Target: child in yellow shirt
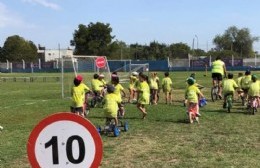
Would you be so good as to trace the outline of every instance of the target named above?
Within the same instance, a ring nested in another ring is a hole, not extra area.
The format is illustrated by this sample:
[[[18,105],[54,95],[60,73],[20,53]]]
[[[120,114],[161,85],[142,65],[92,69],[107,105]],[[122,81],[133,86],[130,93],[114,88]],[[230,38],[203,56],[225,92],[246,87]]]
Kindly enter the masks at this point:
[[[256,98],[258,103],[258,107],[260,104],[260,98],[259,100],[260,92],[260,83],[257,79],[257,76],[256,75],[252,75],[252,83],[250,85],[248,93],[249,99],[251,102],[252,100],[252,99]]]
[[[194,122],[194,118],[199,124],[199,117],[198,119],[199,113],[199,106],[198,104],[199,96],[203,98],[204,97],[200,90],[198,88],[195,84],[195,80],[191,77],[190,76],[187,80],[188,86],[185,92],[185,96],[187,99],[187,103],[189,118],[189,122],[192,123]]]
[[[157,105],[158,97],[158,91],[160,82],[159,81],[159,77],[158,77],[156,72],[155,72],[151,74],[150,82],[149,82],[151,93],[151,99],[152,97],[151,103],[155,104],[156,105]]]
[[[71,97],[72,103],[71,108],[71,112],[81,116],[84,117],[83,108],[83,107],[85,100],[85,92],[83,88],[81,87],[80,86],[81,81],[80,81],[76,78],[74,78],[74,85],[71,90]]]
[[[124,93],[124,89],[123,87],[119,82],[119,77],[114,77],[112,81],[112,83],[114,87],[115,88],[114,93],[115,94],[119,97],[120,102],[122,102],[122,97],[121,93],[122,93],[124,98],[126,95],[125,91]],[[125,112],[123,104],[121,103],[119,107],[120,115],[120,117],[123,117],[124,116],[124,112]]]
[[[170,103],[171,105],[172,101],[172,81],[169,76],[169,72],[165,72],[164,76],[165,74],[165,76],[162,80],[162,88],[165,95],[165,98],[166,104]]]
[[[119,97],[119,96],[114,93],[115,89],[116,88],[112,85],[108,85],[107,88],[107,93],[104,98],[104,104],[103,108],[104,110],[104,114],[106,118],[107,121],[111,120],[109,119],[114,119],[115,123],[115,126],[119,125],[118,124],[118,105],[119,107],[121,103]]]
[[[149,104],[150,94],[150,90],[149,86],[147,82],[147,76],[141,73],[140,75],[139,73],[139,83],[140,81],[138,88],[137,87],[138,97],[137,108],[142,112],[143,116],[142,118],[145,119],[145,118],[147,114],[147,112],[145,108],[145,105]]]
[[[231,73],[228,74],[228,79],[224,80],[222,84],[223,89],[224,99],[223,108],[226,108],[226,100],[228,95],[230,95],[234,96],[235,91],[238,87],[238,86],[235,81],[234,79],[233,81],[233,74]]]

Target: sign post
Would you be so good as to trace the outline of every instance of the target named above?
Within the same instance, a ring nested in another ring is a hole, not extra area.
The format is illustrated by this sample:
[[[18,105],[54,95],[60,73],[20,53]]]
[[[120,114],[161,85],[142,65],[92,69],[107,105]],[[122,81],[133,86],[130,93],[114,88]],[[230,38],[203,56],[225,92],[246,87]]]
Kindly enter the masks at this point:
[[[100,136],[95,127],[87,120],[81,117],[71,113],[58,113],[48,117],[44,119],[34,128],[29,137],[27,146],[27,150],[28,158],[30,163],[33,168],[42,168],[49,167],[47,168],[58,167],[64,168],[69,167],[97,167],[101,164],[103,150],[102,147],[102,141]]]

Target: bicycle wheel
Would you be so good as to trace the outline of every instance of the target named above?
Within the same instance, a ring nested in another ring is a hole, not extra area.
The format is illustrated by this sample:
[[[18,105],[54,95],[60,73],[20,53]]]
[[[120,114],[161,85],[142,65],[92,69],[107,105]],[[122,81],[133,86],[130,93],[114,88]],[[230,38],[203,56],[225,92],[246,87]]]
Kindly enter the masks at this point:
[[[217,95],[218,91],[218,88],[216,87],[212,87],[211,92],[211,98],[213,102],[218,99],[218,93]]]
[[[231,112],[232,104],[232,97],[228,96],[227,99],[227,107],[229,114]]]

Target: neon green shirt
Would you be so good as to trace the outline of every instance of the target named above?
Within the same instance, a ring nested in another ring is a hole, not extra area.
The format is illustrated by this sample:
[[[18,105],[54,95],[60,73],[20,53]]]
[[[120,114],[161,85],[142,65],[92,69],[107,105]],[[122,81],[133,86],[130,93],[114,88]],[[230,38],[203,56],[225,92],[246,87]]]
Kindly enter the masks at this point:
[[[158,85],[157,81],[159,81],[159,77],[155,76],[157,77],[154,77],[150,78],[150,88],[153,89],[158,89]]]
[[[104,85],[103,84],[100,80],[96,79],[92,79],[91,84],[93,92],[94,91],[101,91],[102,89],[102,87],[100,87]]]
[[[162,87],[164,91],[171,91],[172,87],[172,79],[171,81],[170,77],[165,77],[164,79],[163,77],[162,83]]]
[[[120,84],[116,84],[118,85],[115,85],[114,95],[115,94],[119,97],[120,103],[122,100],[121,96],[122,97],[121,95],[121,91],[125,90],[124,89],[122,85]]]
[[[187,87],[185,94],[185,97],[187,97],[187,100],[190,102],[194,103],[198,103],[198,94],[199,94],[201,93],[199,89],[194,84],[192,85]]]
[[[71,92],[72,107],[83,107],[83,106],[85,99],[85,92],[83,88],[79,86],[76,86],[72,87]]]
[[[224,74],[224,68],[222,67],[226,64],[224,62],[220,60],[217,60],[213,62],[212,65],[212,73],[218,73],[222,74],[223,77]]]
[[[237,84],[240,89],[241,87],[241,81],[243,77],[242,75],[241,77],[237,78]]]
[[[118,107],[119,102],[120,104],[119,96],[113,93],[109,93],[111,94],[107,94],[104,98],[104,105],[103,107],[105,116],[108,117],[113,117],[113,118],[117,117]]]
[[[241,80],[241,88],[245,89],[249,89],[251,82],[251,75],[248,75],[244,76]]]
[[[141,82],[140,81],[140,85],[138,89],[139,92],[138,103],[143,104],[149,104],[150,98],[150,88],[147,82],[145,81]]]
[[[249,96],[260,96],[260,82],[258,81],[254,82],[253,81],[250,85],[248,93]]]
[[[90,91],[89,87],[84,84],[85,83],[79,83],[81,84],[77,87],[80,87],[84,92],[83,100],[84,99],[85,101],[85,93],[86,93]]]
[[[238,89],[238,86],[235,81],[236,80],[231,79],[227,79],[223,81],[223,92],[226,93],[230,92],[234,92],[237,87]]]

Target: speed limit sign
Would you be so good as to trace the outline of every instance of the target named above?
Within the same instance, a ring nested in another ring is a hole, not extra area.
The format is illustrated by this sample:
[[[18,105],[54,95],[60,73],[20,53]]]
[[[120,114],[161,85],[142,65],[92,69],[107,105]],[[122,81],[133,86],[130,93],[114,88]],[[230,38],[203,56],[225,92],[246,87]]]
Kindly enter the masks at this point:
[[[97,167],[101,164],[103,150],[102,147],[102,141],[100,136],[95,127],[87,120],[77,115],[70,113],[58,113],[48,117],[44,119],[34,128],[29,137],[27,146],[27,150],[28,158],[30,163],[33,168],[50,168],[54,167],[56,168],[73,167],[78,168]]]

